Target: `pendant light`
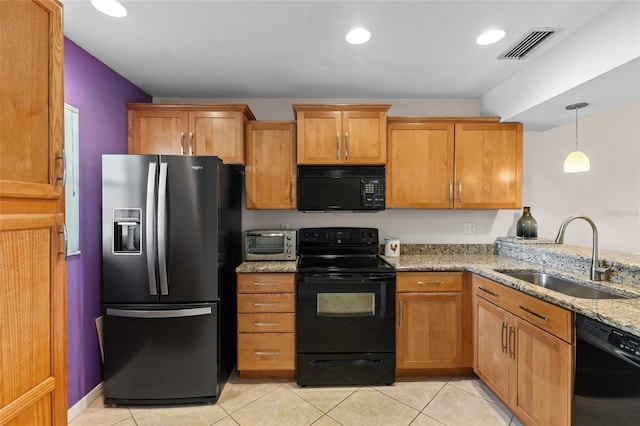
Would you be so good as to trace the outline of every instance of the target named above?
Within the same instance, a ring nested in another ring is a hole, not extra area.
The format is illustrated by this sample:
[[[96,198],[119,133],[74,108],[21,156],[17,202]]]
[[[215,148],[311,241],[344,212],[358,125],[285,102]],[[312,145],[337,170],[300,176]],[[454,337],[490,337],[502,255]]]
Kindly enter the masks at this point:
[[[588,106],[588,103],[577,103],[566,106],[566,110],[575,110],[576,114],[575,124],[576,128],[575,133],[575,151],[568,154],[564,161],[564,173],[575,173],[589,171],[590,169],[590,162],[586,154],[578,150],[578,109]]]

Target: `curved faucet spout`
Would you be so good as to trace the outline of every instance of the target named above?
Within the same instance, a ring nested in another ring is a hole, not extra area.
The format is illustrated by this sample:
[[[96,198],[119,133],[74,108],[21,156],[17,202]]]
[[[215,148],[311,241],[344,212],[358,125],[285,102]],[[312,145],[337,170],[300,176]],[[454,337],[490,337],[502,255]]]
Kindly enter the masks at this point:
[[[559,244],[563,244],[566,229],[569,223],[577,219],[581,219],[589,223],[592,229],[593,238],[592,247],[592,255],[590,279],[596,281],[602,281],[604,275],[611,269],[612,263],[603,267],[601,267],[598,257],[598,232],[597,227],[593,220],[586,216],[570,216],[564,220],[560,226],[559,231],[555,240],[555,243]]]

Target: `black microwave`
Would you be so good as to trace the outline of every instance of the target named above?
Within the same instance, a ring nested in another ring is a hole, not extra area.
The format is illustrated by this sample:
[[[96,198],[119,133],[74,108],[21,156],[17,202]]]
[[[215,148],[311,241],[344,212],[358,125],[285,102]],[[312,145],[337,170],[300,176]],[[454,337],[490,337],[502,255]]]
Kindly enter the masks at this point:
[[[385,166],[297,166],[297,207],[299,211],[380,211],[385,209]]]

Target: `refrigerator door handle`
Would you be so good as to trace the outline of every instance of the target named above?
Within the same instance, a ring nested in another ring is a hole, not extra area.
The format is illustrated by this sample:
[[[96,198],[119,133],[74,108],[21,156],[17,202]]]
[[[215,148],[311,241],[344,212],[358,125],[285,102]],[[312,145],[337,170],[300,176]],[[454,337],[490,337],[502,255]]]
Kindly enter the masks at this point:
[[[148,282],[150,295],[155,296],[157,295],[157,291],[155,263],[154,237],[155,221],[154,207],[155,203],[155,190],[156,186],[155,182],[156,172],[156,163],[149,163],[146,200],[146,220],[144,225],[146,226],[145,234],[146,238],[146,257],[148,277]]]
[[[160,286],[161,295],[168,295],[167,270],[167,240],[166,235],[167,213],[167,171],[168,163],[160,163],[158,198],[158,258],[159,264]]]
[[[149,318],[154,319],[169,318],[188,317],[212,315],[212,307],[203,307],[199,308],[180,309],[164,310],[145,310],[106,308],[106,315],[119,317],[134,318]]]

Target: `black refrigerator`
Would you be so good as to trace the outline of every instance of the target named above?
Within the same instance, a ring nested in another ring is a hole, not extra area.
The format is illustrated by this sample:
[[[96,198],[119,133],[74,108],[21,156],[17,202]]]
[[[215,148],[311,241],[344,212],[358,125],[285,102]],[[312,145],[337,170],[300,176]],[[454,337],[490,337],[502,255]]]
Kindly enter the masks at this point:
[[[134,155],[102,155],[102,285],[103,307],[104,395],[105,404],[147,405],[197,403],[215,403],[236,360],[236,289],[235,268],[241,261],[241,210],[242,177],[239,171],[222,163],[218,157],[206,156]]]

